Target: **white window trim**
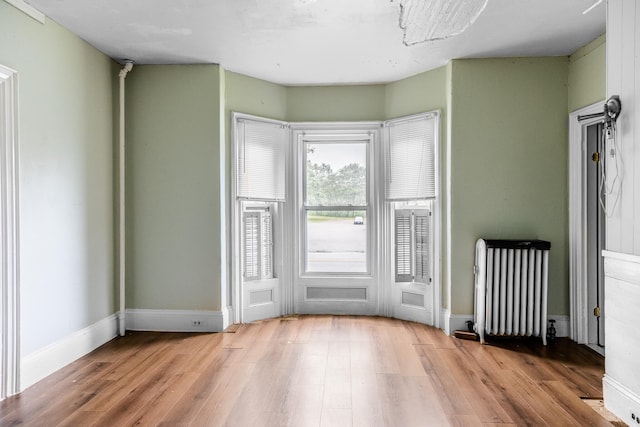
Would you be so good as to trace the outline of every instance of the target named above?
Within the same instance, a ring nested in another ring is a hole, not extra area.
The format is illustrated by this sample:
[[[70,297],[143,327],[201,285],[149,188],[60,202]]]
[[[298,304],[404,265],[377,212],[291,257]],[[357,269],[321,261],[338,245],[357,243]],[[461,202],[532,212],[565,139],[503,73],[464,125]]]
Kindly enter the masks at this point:
[[[2,372],[0,386],[0,400],[20,392],[20,288],[19,253],[19,136],[18,107],[18,75],[16,71],[0,65],[0,122],[5,130],[0,136],[0,169],[4,183],[0,189],[0,205],[3,209],[0,213],[0,222],[2,229],[0,256],[3,267],[1,271],[0,284],[3,296],[0,311],[4,314],[0,320],[1,347],[0,360],[0,368]]]
[[[306,122],[288,123],[234,112],[233,115],[289,125],[290,131],[290,148],[287,153],[287,172],[286,186],[287,202],[280,213],[280,222],[287,225],[283,231],[283,238],[282,258],[294,262],[294,267],[285,268],[280,272],[282,304],[282,315],[293,313],[298,294],[301,290],[295,285],[300,278],[300,251],[295,248],[300,246],[300,232],[301,216],[300,212],[301,196],[298,192],[298,183],[302,178],[303,171],[300,167],[299,138],[303,135],[337,135],[350,136],[363,133],[372,134],[377,142],[371,156],[374,170],[383,171],[386,166],[384,159],[384,142],[382,138],[383,121],[354,122]],[[392,316],[390,295],[395,276],[394,264],[387,260],[393,260],[393,203],[385,201],[385,182],[384,173],[378,173],[371,177],[371,214],[377,218],[368,221],[375,221],[375,241],[369,241],[369,250],[371,274],[378,282],[376,297],[379,315]],[[442,244],[441,237],[440,154],[440,111],[431,111],[423,114],[436,114],[436,132],[434,146],[436,198],[431,200],[432,226],[434,244],[432,257],[433,309],[434,313],[433,326],[438,327],[444,325],[442,315],[442,306],[441,259]],[[231,275],[232,305],[236,322],[241,321],[241,279],[238,275],[238,262],[239,250],[236,239],[231,239]],[[239,233],[237,212],[238,204],[235,191],[235,179],[231,179],[231,202],[232,233]],[[232,126],[232,147],[231,176],[235,178],[235,147],[234,126]],[[371,246],[377,246],[375,258]],[[334,277],[339,281],[341,277]]]
[[[432,238],[434,242],[432,249],[432,267],[433,301],[433,327],[445,329],[447,314],[443,312],[442,301],[444,283],[441,278],[442,236],[442,224],[441,220],[442,200],[440,185],[441,181],[441,159],[440,155],[441,131],[441,113],[438,109],[427,112],[401,117],[383,122],[407,120],[422,116],[435,116],[434,164],[436,198],[431,199],[432,224]],[[394,202],[387,202],[382,210],[382,222],[389,225],[391,229],[383,230],[380,255],[381,261],[393,259],[394,255],[393,227],[394,207]],[[380,315],[391,316],[393,311],[391,306],[392,302],[390,286],[380,286],[382,289]],[[395,283],[395,261],[391,262],[383,262],[382,283],[386,282]],[[381,167],[386,168],[384,163],[386,148],[382,146]],[[384,174],[380,174],[380,181],[377,185],[386,186]],[[447,209],[450,209],[450,189],[447,189]],[[448,305],[451,306],[449,286],[448,291]],[[415,286],[422,287],[422,284],[414,285],[409,285],[403,282],[404,286]],[[450,272],[450,256],[446,268]],[[382,197],[386,197],[386,190],[381,192]],[[445,232],[450,233],[449,227]],[[389,141],[383,140],[385,144]]]
[[[243,277],[243,268],[241,255],[242,249],[242,238],[241,234],[242,222],[241,214],[242,216],[241,202],[238,198],[238,192],[236,175],[238,150],[236,126],[239,120],[247,119],[285,126],[289,126],[287,122],[236,112],[231,112],[231,132],[230,139],[231,143],[230,180],[231,185],[230,198],[230,219],[231,237],[229,246],[231,255],[230,263],[231,307],[232,311],[231,315],[232,323],[243,323],[243,294],[242,289]],[[287,175],[285,175],[285,194],[289,194],[288,183]],[[285,160],[285,164],[289,164],[289,149],[286,149],[287,154]],[[274,258],[273,262],[274,274],[278,260]],[[283,306],[283,314],[290,314],[290,311],[285,311],[289,308]],[[283,286],[283,291],[286,291],[286,286]]]
[[[369,233],[368,252],[370,267],[369,275],[350,275],[342,273],[331,276],[325,274],[311,275],[300,274],[304,271],[302,247],[304,237],[300,231],[303,223],[301,209],[303,200],[300,182],[303,178],[304,170],[301,166],[301,150],[303,137],[309,139],[313,138],[324,139],[328,136],[350,139],[365,139],[370,136],[373,142],[368,167],[368,174],[374,168],[378,168],[380,143],[382,122],[374,121],[366,122],[299,122],[290,124],[292,149],[290,165],[291,169],[290,177],[296,177],[288,181],[288,191],[296,197],[288,206],[288,216],[287,223],[293,231],[289,246],[289,253],[295,264],[291,270],[290,283],[292,288],[284,290],[290,294],[283,296],[290,298],[287,307],[293,310],[296,302],[305,301],[304,293],[307,286],[313,286],[312,282],[316,279],[322,280],[329,286],[345,286],[346,280],[350,283],[349,287],[369,287],[368,283],[374,281],[378,282],[374,293],[367,292],[367,304],[376,304],[376,313],[380,314],[381,297],[384,286],[379,286],[380,274],[384,271],[380,256],[381,252],[375,253],[372,248],[379,245],[380,240],[373,239],[372,236],[380,236],[380,229]],[[368,221],[371,227],[378,227],[382,217],[381,208],[377,208],[381,202],[375,189],[379,184],[378,179],[380,174],[373,174],[369,185],[371,217]]]

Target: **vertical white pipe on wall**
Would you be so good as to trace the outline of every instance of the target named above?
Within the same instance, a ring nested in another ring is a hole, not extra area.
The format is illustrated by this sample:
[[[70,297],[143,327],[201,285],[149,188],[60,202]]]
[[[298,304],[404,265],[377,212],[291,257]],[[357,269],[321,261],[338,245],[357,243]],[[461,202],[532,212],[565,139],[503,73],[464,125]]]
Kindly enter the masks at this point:
[[[127,60],[119,73],[119,246],[119,298],[120,302],[119,307],[119,332],[120,336],[125,336],[125,311],[126,307],[125,302],[125,227],[125,79],[128,73],[133,67],[133,62]]]

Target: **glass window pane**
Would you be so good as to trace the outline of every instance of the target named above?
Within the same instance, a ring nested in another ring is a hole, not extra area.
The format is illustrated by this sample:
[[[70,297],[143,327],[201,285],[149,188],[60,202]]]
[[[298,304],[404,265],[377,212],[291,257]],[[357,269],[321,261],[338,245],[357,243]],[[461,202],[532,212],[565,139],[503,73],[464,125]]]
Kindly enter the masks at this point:
[[[366,211],[307,211],[307,220],[306,271],[311,272],[363,273],[367,273],[367,222]]]
[[[306,206],[363,206],[367,205],[366,188],[366,174],[367,144],[363,142],[340,142],[336,143],[306,143]]]

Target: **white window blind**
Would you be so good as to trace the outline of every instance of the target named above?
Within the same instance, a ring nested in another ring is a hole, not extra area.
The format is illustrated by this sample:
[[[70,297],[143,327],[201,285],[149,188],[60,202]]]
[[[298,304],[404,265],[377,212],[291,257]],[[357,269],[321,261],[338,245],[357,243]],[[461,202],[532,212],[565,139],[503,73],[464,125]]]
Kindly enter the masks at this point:
[[[395,282],[414,282],[427,284],[430,283],[430,259],[431,255],[430,250],[431,246],[430,237],[430,214],[429,210],[423,209],[403,209],[395,211]]]
[[[261,213],[261,266],[262,278],[273,278],[273,244],[272,221],[271,213],[267,211]]]
[[[236,161],[237,197],[241,199],[273,201],[285,201],[285,146],[288,134],[285,124],[260,121],[247,118],[238,118],[235,122],[237,156]]]
[[[415,267],[414,272],[414,281],[421,283],[429,283],[430,275],[430,235],[430,219],[429,212],[425,210],[416,210],[414,213],[414,249],[415,253],[414,258],[414,263]]]
[[[260,232],[259,219],[259,212],[246,212],[243,217],[244,233],[244,243],[243,247],[244,263],[244,278],[247,280],[252,280],[259,279],[260,273],[260,266],[259,262],[260,256],[260,245],[259,236]]]
[[[392,201],[431,199],[436,197],[436,165],[435,150],[438,113],[428,113],[392,120],[385,122],[387,151],[386,168],[386,199]]]
[[[243,248],[244,280],[256,280],[273,278],[273,247],[272,216],[269,210],[263,211],[247,211],[243,213]]]
[[[395,248],[396,282],[406,282],[412,280],[412,259],[411,240],[412,236],[411,229],[411,210],[397,210],[395,213]]]

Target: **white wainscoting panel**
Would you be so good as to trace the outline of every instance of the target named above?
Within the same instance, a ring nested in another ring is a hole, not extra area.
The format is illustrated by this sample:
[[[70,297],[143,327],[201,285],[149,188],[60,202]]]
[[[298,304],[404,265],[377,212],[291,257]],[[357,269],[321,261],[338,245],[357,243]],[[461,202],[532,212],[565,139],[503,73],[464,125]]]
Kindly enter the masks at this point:
[[[640,148],[638,144],[640,137],[640,63],[637,59],[640,55],[640,3],[636,0],[607,0],[606,62],[607,96],[620,95],[622,110],[617,122],[615,144],[608,140],[606,161],[607,179],[613,193],[607,197],[607,206],[610,215],[607,219],[606,230],[606,249],[613,251],[640,255],[640,223],[636,219],[640,213],[640,197],[635,197],[640,183],[635,172],[640,170]],[[610,155],[612,149],[615,154]]]
[[[640,415],[640,367],[639,358],[640,329],[638,325],[638,305],[640,301],[640,257],[636,256],[604,251],[605,263],[605,333],[606,341],[605,374],[603,382],[603,388],[605,407],[631,426],[637,422],[631,418],[634,413],[637,419]]]

